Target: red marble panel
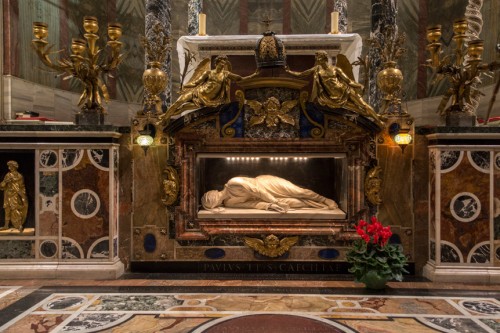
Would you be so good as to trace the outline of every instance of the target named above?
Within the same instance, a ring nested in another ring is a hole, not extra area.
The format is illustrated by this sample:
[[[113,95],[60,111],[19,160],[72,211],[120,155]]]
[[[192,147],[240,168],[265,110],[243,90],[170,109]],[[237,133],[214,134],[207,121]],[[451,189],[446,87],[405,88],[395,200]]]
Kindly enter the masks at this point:
[[[494,209],[493,215],[494,221],[494,239],[498,241],[500,238],[500,151],[496,151],[498,152],[494,152],[494,161],[493,159],[494,166],[494,191],[493,195],[494,205],[493,209]],[[500,260],[500,250],[496,257],[498,262]]]
[[[239,31],[241,35],[245,35],[248,34],[248,16],[249,12],[248,7],[248,0],[240,0],[239,2],[240,26]]]
[[[490,175],[474,168],[467,157],[467,151],[465,155],[458,167],[451,171],[441,174],[441,240],[447,241],[455,244],[462,253],[465,260],[470,250],[477,244],[489,240],[489,233],[490,228],[489,219],[489,210],[490,200],[489,196],[490,186]],[[470,222],[461,222],[452,216],[450,208],[451,201],[457,194],[462,192],[470,192],[477,196],[481,204],[480,212],[477,218]]]
[[[81,245],[85,253],[94,241],[109,234],[109,172],[98,169],[89,161],[86,150],[82,159],[78,165],[69,170],[63,172],[62,177],[63,196],[62,199],[62,216],[64,216],[62,228],[62,236],[72,238]],[[82,218],[74,214],[72,210],[71,203],[73,197],[75,193],[83,189],[87,189],[93,191],[99,196],[100,202],[100,207],[98,213],[91,217],[87,218]]]
[[[283,34],[290,34],[292,33],[291,24],[291,0],[283,0]]]
[[[3,23],[4,43],[3,45],[4,51],[3,55],[4,59],[4,74],[18,76],[19,74],[19,63],[15,60],[19,59],[19,50],[17,41],[19,37],[18,35],[19,13],[19,7],[18,0],[2,0],[3,10]]]
[[[39,218],[39,230],[38,232],[40,236],[57,236],[59,228],[58,227],[59,225],[58,216],[56,213],[52,212],[46,212],[48,211],[40,213]]]
[[[242,333],[249,332],[272,332],[277,333],[302,332],[310,332],[339,333],[346,332],[341,328],[335,327],[331,324],[310,318],[305,317],[277,314],[259,314],[257,315],[243,316],[227,320],[210,327],[204,331],[205,333],[228,332],[238,332]]]

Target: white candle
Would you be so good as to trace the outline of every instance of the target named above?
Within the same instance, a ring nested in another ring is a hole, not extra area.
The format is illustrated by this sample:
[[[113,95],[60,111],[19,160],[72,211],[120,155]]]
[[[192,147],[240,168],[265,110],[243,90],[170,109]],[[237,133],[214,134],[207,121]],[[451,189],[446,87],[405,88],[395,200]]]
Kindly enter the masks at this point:
[[[333,11],[335,12],[331,12],[331,34],[338,34],[339,32],[338,28],[339,16],[339,12]]]
[[[202,13],[200,13],[199,16],[199,31],[198,35],[203,36],[207,35],[206,34],[206,14]]]

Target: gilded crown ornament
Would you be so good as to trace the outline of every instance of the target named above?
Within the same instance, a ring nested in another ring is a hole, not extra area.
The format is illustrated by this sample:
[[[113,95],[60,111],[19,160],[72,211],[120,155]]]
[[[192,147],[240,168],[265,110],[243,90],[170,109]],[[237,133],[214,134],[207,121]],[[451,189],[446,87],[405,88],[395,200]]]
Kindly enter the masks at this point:
[[[272,20],[268,17],[262,21],[266,26],[266,30],[263,35],[257,42],[255,53],[257,68],[282,67],[286,66],[286,53],[284,45],[282,41],[277,37],[276,37],[274,32],[270,30],[270,25]]]
[[[73,37],[70,48],[72,54],[68,57],[63,57],[54,62],[50,58],[50,54],[59,52],[52,52],[53,45],[48,46],[48,24],[41,22],[33,22],[33,33],[35,38],[31,42],[37,55],[44,65],[58,72],[66,74],[65,78],[76,78],[83,84],[84,89],[78,103],[82,111],[76,116],[76,124],[103,124],[105,111],[101,103],[103,97],[106,102],[110,100],[108,90],[104,82],[104,75],[111,76],[111,72],[116,69],[123,59],[123,54],[120,54],[123,44],[119,40],[122,35],[122,26],[118,23],[109,23],[107,28],[108,38],[107,45],[111,51],[106,62],[102,60],[102,50],[97,44],[99,27],[97,18],[92,16],[85,16],[83,20],[84,39]]]

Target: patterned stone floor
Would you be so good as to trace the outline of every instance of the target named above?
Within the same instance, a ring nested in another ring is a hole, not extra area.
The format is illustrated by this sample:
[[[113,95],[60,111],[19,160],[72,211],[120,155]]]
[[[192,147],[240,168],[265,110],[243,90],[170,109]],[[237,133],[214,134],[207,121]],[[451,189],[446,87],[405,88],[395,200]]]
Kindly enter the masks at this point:
[[[386,290],[375,292],[364,289],[361,285],[348,281],[322,280],[253,280],[147,279],[129,278],[115,281],[23,280],[0,281],[0,332],[154,332],[257,333],[376,332],[500,332],[500,289],[498,285],[443,284],[427,282],[390,283]]]

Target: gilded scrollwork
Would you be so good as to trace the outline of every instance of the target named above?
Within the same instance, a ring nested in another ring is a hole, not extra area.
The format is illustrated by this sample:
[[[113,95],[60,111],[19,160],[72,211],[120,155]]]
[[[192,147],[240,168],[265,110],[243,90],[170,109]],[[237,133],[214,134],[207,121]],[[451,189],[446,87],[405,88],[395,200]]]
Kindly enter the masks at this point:
[[[314,125],[315,126],[311,131],[311,136],[316,139],[318,138],[322,138],[323,137],[325,133],[325,129],[324,125],[321,124],[312,119],[312,118],[307,111],[306,105],[305,103],[307,102],[309,95],[307,91],[301,91],[299,99],[301,108],[303,113],[310,123]]]
[[[163,194],[162,201],[167,207],[175,203],[178,197],[179,191],[179,178],[176,170],[171,166],[167,166],[163,172],[163,179],[162,184]]]
[[[263,103],[253,100],[247,100],[246,102],[254,112],[254,114],[250,119],[250,126],[256,126],[265,123],[267,127],[276,127],[280,122],[294,126],[295,122],[294,118],[288,114],[290,110],[298,104],[298,100],[288,100],[281,103],[275,96],[270,97]]]
[[[222,136],[228,138],[234,137],[236,133],[235,129],[231,127],[237,120],[239,117],[243,109],[245,100],[245,96],[243,91],[238,89],[235,93],[235,98],[238,102],[238,111],[234,118],[224,125],[222,129]]]
[[[367,172],[365,179],[365,194],[369,202],[375,205],[379,205],[382,201],[381,194],[382,180],[380,177],[380,173],[382,172],[382,168],[379,166],[375,166]]]
[[[298,242],[299,238],[298,236],[286,237],[280,240],[277,236],[272,234],[265,237],[264,240],[258,239],[259,238],[244,237],[244,241],[246,245],[260,254],[268,257],[275,258],[280,256],[284,254],[289,251],[291,247],[295,245]]]

